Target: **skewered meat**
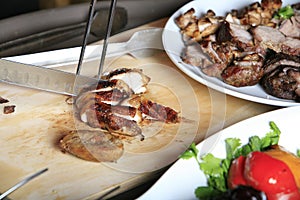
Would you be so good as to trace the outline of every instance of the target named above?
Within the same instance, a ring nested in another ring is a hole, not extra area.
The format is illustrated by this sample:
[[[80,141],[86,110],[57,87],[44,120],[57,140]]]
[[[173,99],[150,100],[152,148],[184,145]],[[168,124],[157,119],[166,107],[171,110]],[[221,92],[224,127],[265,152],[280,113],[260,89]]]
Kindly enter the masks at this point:
[[[59,144],[62,149],[67,152],[82,159],[90,161],[101,162],[113,162],[117,160],[122,156],[124,149],[122,141],[116,137],[108,133],[101,131],[94,131],[80,130],[78,131],[72,131],[66,135],[61,139]]]

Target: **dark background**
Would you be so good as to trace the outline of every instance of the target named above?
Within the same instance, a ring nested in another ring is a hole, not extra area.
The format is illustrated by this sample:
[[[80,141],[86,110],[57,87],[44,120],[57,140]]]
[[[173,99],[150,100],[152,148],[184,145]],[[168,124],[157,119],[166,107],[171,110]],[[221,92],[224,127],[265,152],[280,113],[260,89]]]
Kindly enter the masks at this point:
[[[40,9],[39,2],[39,0],[5,0],[0,1],[0,19],[8,18],[9,17],[30,12],[36,11]]]

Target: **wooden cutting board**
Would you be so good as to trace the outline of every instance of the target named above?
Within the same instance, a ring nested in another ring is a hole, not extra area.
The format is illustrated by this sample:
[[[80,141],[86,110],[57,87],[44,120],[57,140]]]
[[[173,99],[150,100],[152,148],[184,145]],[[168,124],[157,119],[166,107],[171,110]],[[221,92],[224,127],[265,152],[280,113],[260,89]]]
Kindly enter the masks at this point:
[[[213,133],[236,122],[263,112],[275,109],[275,107],[254,103],[228,96],[212,90],[191,79],[179,71],[164,52],[156,52],[152,55],[139,60],[127,55],[106,61],[106,70],[122,67],[139,67],[151,78],[147,97],[178,110],[185,119],[181,123],[171,126],[165,126],[161,124],[150,125],[143,130],[149,135],[144,144],[139,141],[126,145],[127,154],[121,158],[119,163],[111,163],[113,164],[88,162],[62,152],[57,145],[60,138],[67,132],[75,128],[73,109],[73,105],[69,104],[67,96],[34,90],[0,83],[0,96],[10,101],[5,104],[0,104],[0,140],[1,144],[0,161],[0,192],[3,192],[27,176],[46,167],[50,170],[8,196],[13,199],[75,199],[94,198],[103,194],[108,190],[119,184],[122,188],[115,192],[116,194],[129,189],[148,180],[156,174],[157,170],[166,166],[177,159],[178,153],[183,151],[192,140],[198,142]],[[85,64],[87,74],[91,75],[96,74],[96,61]],[[3,114],[2,110],[5,105],[16,105],[15,112],[10,114]],[[57,68],[66,71],[74,72],[76,65],[68,65]],[[128,36],[128,31],[122,39],[122,34],[118,36],[121,41]],[[148,154],[140,157],[136,154]]]

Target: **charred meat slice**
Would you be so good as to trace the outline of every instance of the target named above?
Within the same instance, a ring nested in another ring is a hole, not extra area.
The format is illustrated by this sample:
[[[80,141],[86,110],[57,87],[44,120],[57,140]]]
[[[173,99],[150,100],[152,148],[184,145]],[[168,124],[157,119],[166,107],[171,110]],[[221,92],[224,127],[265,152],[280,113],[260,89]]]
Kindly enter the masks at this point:
[[[115,106],[111,105],[101,102],[98,103],[93,105],[80,112],[81,120],[88,123],[92,127],[104,129],[109,131],[112,133],[116,133],[121,136],[131,136],[129,137],[139,136],[143,137],[141,129],[136,122],[141,119],[140,115],[136,109],[132,107]]]
[[[277,68],[272,71],[271,71],[264,75],[261,81],[261,84],[267,93],[276,97],[286,99],[295,100],[299,101],[300,99],[300,68],[298,67],[291,66],[287,65],[279,65]]]
[[[122,156],[124,149],[122,141],[116,137],[110,134],[100,131],[94,131],[80,130],[78,131],[72,131],[66,135],[60,140],[59,144],[62,149],[67,152],[75,156],[85,160],[97,162],[114,162],[118,160]]]
[[[286,65],[298,67],[300,68],[300,58],[296,56],[292,56],[287,54],[281,53],[276,53],[272,52],[271,54],[266,57],[264,65],[264,72],[265,74],[270,72],[277,68],[278,66],[282,65]]]
[[[246,55],[246,56],[237,60],[234,60],[233,64],[228,66],[223,72],[222,75],[223,81],[228,84],[236,87],[251,86],[257,84],[260,80],[263,75],[263,58],[254,52],[253,54]]]
[[[87,103],[90,102],[94,103],[99,102],[104,102],[109,103],[113,105],[119,104],[122,101],[132,95],[133,91],[132,90],[124,81],[120,80],[100,80],[97,85],[94,85],[87,88],[84,88],[80,94],[78,96],[75,101],[78,108],[81,108],[87,106]]]
[[[168,123],[175,123],[179,122],[179,117],[177,112],[171,108],[154,102],[150,100],[146,99],[142,99],[140,103],[140,105],[138,109],[142,112],[141,113],[151,118],[152,119]]]
[[[142,71],[142,70],[134,68],[134,69],[125,68],[121,68],[111,72],[107,75],[104,77],[110,81],[117,80],[121,80],[125,82],[133,91],[134,94],[140,94],[146,92],[147,89],[146,86],[149,82],[150,81],[150,77],[146,76]]]
[[[248,33],[249,26],[241,25],[232,23],[225,21],[221,24],[221,25],[217,33],[217,42],[221,43],[225,43],[227,42],[235,44],[239,49],[246,50],[250,47],[252,48],[254,46],[253,42],[253,38],[249,31]]]

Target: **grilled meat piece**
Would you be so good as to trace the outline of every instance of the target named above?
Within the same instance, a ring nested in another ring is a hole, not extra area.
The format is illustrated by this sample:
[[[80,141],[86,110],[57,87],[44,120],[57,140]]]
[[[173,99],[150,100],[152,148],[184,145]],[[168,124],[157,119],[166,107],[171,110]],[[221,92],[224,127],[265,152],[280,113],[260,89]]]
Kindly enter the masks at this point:
[[[133,91],[132,90],[124,81],[120,80],[100,80],[97,85],[93,85],[89,87],[83,89],[77,97],[76,99],[76,103],[77,107],[81,107],[85,106],[87,102],[91,101],[96,102],[103,102],[108,103],[114,105],[118,104],[125,99],[132,95]]]
[[[122,141],[116,137],[108,133],[100,131],[94,131],[80,130],[78,131],[72,131],[66,135],[60,140],[59,144],[62,149],[67,152],[75,156],[85,160],[97,162],[114,162],[118,160],[122,156],[124,149]]]
[[[186,36],[194,41],[200,41],[206,37],[210,35],[215,34],[218,29],[220,22],[224,20],[224,17],[216,16],[214,12],[212,10],[208,10],[206,14],[202,17],[197,19],[194,15],[196,11],[192,8],[191,8],[183,14],[179,16],[175,19],[175,22],[181,30],[182,34],[186,37],[184,37],[185,42],[187,40]]]
[[[180,119],[177,112],[173,109],[169,107],[159,104],[148,99],[142,99],[140,103],[140,105],[138,109],[143,114],[151,118],[152,119],[168,123],[176,123],[180,121]]]
[[[300,67],[291,66],[287,65],[279,65],[273,70],[265,74],[261,80],[261,84],[262,86],[268,94],[272,95],[279,98],[287,99],[299,101],[300,99]]]
[[[232,23],[225,21],[220,25],[220,27],[216,35],[217,35],[217,42],[221,43],[225,43],[227,42],[235,44],[238,48],[246,51],[250,46],[252,49],[253,45],[254,47],[253,38],[249,31],[248,33],[249,26],[241,25]]]
[[[117,80],[121,80],[125,82],[128,86],[128,87],[132,89],[134,94],[140,94],[146,92],[147,89],[146,86],[149,82],[150,81],[150,77],[146,76],[142,71],[143,70],[138,69],[120,68],[121,69],[117,69],[105,75],[105,78],[109,80],[110,81]]]
[[[257,84],[260,80],[263,75],[263,58],[256,53],[255,53],[244,56],[243,58],[239,58],[238,60],[234,60],[232,65],[230,65],[224,70],[223,71],[221,75],[224,82],[230,85],[238,87],[249,86]]]
[[[81,120],[89,124],[91,127],[104,129],[109,131],[113,134],[126,137],[128,136],[132,137],[139,136],[143,139],[141,128],[138,126],[137,121],[141,121],[141,116],[138,112],[136,108],[126,106],[115,106],[107,104],[102,102],[98,102],[98,103],[86,108],[80,112]]]
[[[9,101],[10,100],[4,99],[4,98],[0,96],[0,104],[8,103]]]
[[[17,106],[13,105],[7,105],[9,106],[4,106],[3,111],[4,114],[10,114],[14,112],[15,112],[15,107]]]
[[[286,65],[298,67],[300,68],[300,58],[296,56],[293,56],[281,53],[276,53],[272,52],[265,60],[264,66],[263,66],[265,74],[270,72],[277,68],[280,65]]]
[[[182,58],[183,62],[184,62],[193,66],[196,66],[201,68],[202,69],[203,69],[207,67],[212,64],[213,64],[210,60],[208,56],[202,51],[201,47],[198,43],[194,43],[190,45],[188,45],[186,46],[183,52]]]
[[[195,23],[196,21],[196,17],[194,16],[195,10],[192,8],[190,9],[183,14],[179,16],[175,19],[175,23],[179,26],[180,29],[185,29],[188,25],[189,24]]]
[[[300,55],[300,39],[293,38],[289,37],[286,37],[285,41],[282,42],[281,47],[282,48],[281,51],[282,52],[286,54],[298,56]]]
[[[295,38],[287,37],[277,29],[271,27],[263,26],[257,26],[252,30],[253,34],[253,36],[255,39],[255,43],[261,45],[263,48],[268,49],[268,48],[276,52],[282,52],[286,54],[292,55],[296,55],[296,56],[300,55],[300,40]]]
[[[286,36],[300,39],[300,15],[297,16],[293,16],[289,19],[286,19],[282,22],[281,23],[279,27],[279,31],[280,31]]]
[[[269,0],[262,0],[260,5],[258,2],[256,2],[247,7],[243,10],[239,14],[238,16],[240,20],[240,24],[249,25],[253,26],[264,25],[274,27],[275,25],[276,24],[271,21],[274,14],[281,6],[282,4],[281,0],[275,0],[277,1]]]

